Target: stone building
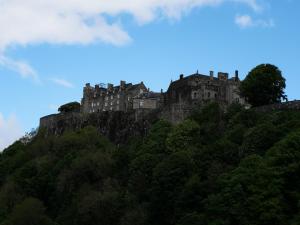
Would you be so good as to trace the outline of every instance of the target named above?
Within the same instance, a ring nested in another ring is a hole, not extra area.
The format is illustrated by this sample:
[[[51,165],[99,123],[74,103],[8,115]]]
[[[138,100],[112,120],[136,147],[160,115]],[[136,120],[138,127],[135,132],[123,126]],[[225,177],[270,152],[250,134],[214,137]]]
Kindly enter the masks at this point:
[[[138,119],[141,112],[146,113],[157,109],[161,111],[161,117],[176,123],[187,117],[195,107],[200,107],[210,102],[217,102],[225,107],[233,103],[239,103],[245,106],[245,100],[240,96],[238,91],[240,83],[238,71],[230,78],[228,73],[219,72],[215,78],[214,72],[210,71],[209,75],[198,74],[198,70],[196,73],[189,76],[180,75],[178,80],[171,82],[167,91],[159,93],[152,92],[145,86],[143,82],[137,84],[127,83],[122,80],[118,86],[111,84],[105,85],[95,85],[93,88],[89,83],[84,87],[81,108],[81,113],[91,113],[107,111],[121,111],[126,112],[131,111],[135,111]]]
[[[235,71],[235,75],[230,79],[228,73],[219,72],[216,78],[211,70],[209,75],[199,74],[197,70],[197,73],[191,75],[186,77],[184,75],[180,75],[179,79],[171,83],[167,91],[164,95],[163,101],[165,116],[162,117],[167,117],[174,122],[183,120],[192,110],[196,106],[200,106],[205,104],[209,102],[217,102],[223,106],[227,106],[233,103],[239,103],[243,105],[245,104],[245,100],[240,96],[238,91],[240,83],[238,72],[239,71]]]
[[[109,83],[106,88],[102,85],[97,85],[93,87],[88,83],[84,88],[83,93],[83,97],[81,103],[81,111],[84,113],[90,113],[106,111],[122,111],[126,112],[134,109],[141,108],[148,108],[155,109],[158,105],[159,98],[152,98],[147,99],[142,96],[151,96],[151,92],[146,87],[143,82],[134,85],[131,83],[126,83],[125,81],[121,81],[119,86],[115,86]]]

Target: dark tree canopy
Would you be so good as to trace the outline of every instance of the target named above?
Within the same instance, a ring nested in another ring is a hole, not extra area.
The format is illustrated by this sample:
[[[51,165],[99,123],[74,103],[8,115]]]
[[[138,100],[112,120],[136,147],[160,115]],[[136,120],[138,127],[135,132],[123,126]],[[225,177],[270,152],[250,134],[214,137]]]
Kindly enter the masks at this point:
[[[70,102],[72,103],[68,103],[59,107],[58,111],[61,112],[79,112],[80,110],[80,103],[76,102]]]
[[[196,111],[187,120],[175,125],[163,120],[154,123],[146,136],[132,136],[124,145],[116,145],[100,134],[97,128],[88,126],[76,131],[67,130],[61,135],[47,135],[42,129],[26,144],[18,141],[0,153],[0,225],[218,225],[300,225],[300,110],[272,110],[267,113],[232,105],[226,112],[213,103]]]
[[[281,102],[281,100],[286,100],[287,96],[285,95],[284,90],[286,86],[285,79],[282,75],[281,71],[275,66],[270,64],[261,64],[251,70],[245,79],[241,84],[240,89],[241,95],[245,97],[248,102],[253,106],[258,106],[270,104],[277,103]]]

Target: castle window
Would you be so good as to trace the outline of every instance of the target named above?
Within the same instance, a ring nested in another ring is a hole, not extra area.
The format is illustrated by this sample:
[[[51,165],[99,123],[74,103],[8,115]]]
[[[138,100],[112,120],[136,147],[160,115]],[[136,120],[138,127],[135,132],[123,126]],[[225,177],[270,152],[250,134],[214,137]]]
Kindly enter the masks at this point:
[[[215,92],[215,98],[217,98],[217,94]]]
[[[119,100],[117,100],[117,104],[119,104]]]
[[[108,104],[109,103],[105,102],[105,106],[108,106]]]
[[[100,104],[98,101],[97,105],[99,106]]]
[[[114,108],[110,107],[110,111],[114,110],[112,109]]]
[[[211,95],[209,91],[208,93],[208,97],[209,99]]]
[[[120,109],[118,105],[116,109],[117,109],[118,112]]]
[[[112,95],[111,98],[112,99],[115,97]]]
[[[236,98],[236,103],[239,103],[240,101],[240,99],[238,98]]]
[[[117,97],[120,98],[120,94],[118,94]]]
[[[194,93],[194,99],[198,98],[197,97],[197,93],[195,91]]]
[[[113,103],[113,102],[111,102],[110,104],[112,107]]]

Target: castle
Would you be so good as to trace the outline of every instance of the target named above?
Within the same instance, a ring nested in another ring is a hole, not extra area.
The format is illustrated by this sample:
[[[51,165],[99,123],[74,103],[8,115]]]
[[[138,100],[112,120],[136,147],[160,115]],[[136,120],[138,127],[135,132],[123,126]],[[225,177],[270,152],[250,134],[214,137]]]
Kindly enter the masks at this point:
[[[150,91],[143,82],[138,84],[126,83],[125,81],[121,81],[119,85],[108,84],[106,88],[104,85],[96,85],[93,88],[88,82],[83,90],[83,97],[81,103],[81,113],[91,113],[109,111],[121,111],[126,112],[135,111],[135,113],[151,111],[157,109],[161,109],[161,117],[169,120],[172,122],[180,121],[188,115],[195,106],[201,106],[209,102],[217,102],[225,106],[235,103],[245,104],[245,100],[240,96],[238,90],[240,83],[238,71],[235,71],[234,76],[230,78],[228,73],[219,72],[215,78],[213,70],[209,75],[198,74],[198,70],[196,73],[185,77],[182,73],[177,81],[171,82],[167,91],[158,93]]]
[[[83,89],[83,96],[80,104],[75,102],[64,105],[59,108],[60,113],[46,116],[40,119],[40,127],[46,130],[46,134],[54,134],[58,135],[67,130],[73,130],[80,129],[86,126],[91,125],[97,128],[99,132],[111,140],[116,143],[124,143],[131,135],[146,135],[149,129],[150,125],[158,119],[164,119],[175,124],[180,122],[189,116],[195,108],[200,108],[210,102],[216,102],[225,108],[232,103],[239,103],[246,106],[245,100],[239,94],[239,89],[240,81],[238,71],[231,77],[226,73],[219,72],[215,78],[213,70],[207,75],[197,73],[187,76],[181,74],[177,80],[171,82],[166,92],[154,92],[147,88],[143,82],[136,84],[128,83],[121,81],[119,85],[115,86],[112,84],[104,85],[102,84],[91,86],[88,82]]]

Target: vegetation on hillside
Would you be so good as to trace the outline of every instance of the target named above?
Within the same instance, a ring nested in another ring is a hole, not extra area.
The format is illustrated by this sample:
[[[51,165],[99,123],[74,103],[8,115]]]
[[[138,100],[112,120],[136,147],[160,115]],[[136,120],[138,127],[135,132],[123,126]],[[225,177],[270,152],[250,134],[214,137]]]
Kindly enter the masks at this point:
[[[67,132],[60,136],[46,136],[40,131],[28,145],[17,142],[0,154],[0,225],[36,224],[37,225],[192,225],[300,225],[300,111],[276,111],[268,113],[260,113],[250,110],[244,110],[238,105],[232,105],[225,114],[217,104],[212,104],[194,113],[190,118],[175,126],[165,121],[156,121],[145,138],[133,137],[126,145],[116,146],[98,134],[95,128],[88,127],[76,132]]]

